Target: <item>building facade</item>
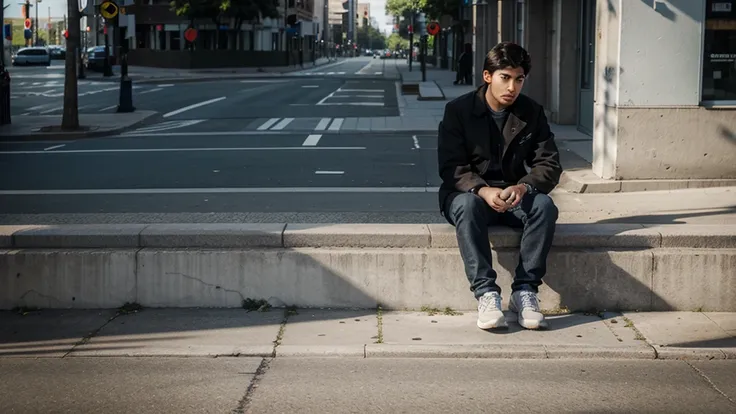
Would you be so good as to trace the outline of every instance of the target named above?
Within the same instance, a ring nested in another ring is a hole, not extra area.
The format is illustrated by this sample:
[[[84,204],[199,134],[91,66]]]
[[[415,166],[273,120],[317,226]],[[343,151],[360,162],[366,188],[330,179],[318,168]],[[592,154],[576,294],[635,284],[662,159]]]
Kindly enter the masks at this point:
[[[593,170],[599,177],[609,179],[736,179],[736,0],[488,0],[474,5],[470,10],[475,56],[475,82],[480,85],[484,53],[499,41],[512,40],[527,48],[532,56],[533,66],[524,92],[544,105],[550,121],[565,125],[575,125],[580,132],[591,136]]]

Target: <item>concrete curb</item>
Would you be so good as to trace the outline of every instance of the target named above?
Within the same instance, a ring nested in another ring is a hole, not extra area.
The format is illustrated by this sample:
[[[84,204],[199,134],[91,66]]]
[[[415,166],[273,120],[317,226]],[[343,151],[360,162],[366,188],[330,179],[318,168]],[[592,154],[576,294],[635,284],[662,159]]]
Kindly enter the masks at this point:
[[[448,224],[366,224],[246,223],[240,224],[218,223],[176,224],[93,224],[0,226],[0,247],[13,248],[228,248],[420,248],[456,249],[457,243],[454,228]],[[662,248],[715,249],[736,249],[736,225],[689,225],[591,224],[558,224],[553,246],[569,248],[641,249]],[[493,249],[519,247],[521,234],[518,230],[502,227],[490,227],[489,239]]]
[[[591,170],[579,170],[575,171],[563,171],[558,188],[574,193],[611,193],[630,192],[653,191],[672,190],[696,188],[712,188],[736,186],[736,179],[685,179],[679,180],[673,179],[639,180],[608,180],[602,179],[593,174]]]

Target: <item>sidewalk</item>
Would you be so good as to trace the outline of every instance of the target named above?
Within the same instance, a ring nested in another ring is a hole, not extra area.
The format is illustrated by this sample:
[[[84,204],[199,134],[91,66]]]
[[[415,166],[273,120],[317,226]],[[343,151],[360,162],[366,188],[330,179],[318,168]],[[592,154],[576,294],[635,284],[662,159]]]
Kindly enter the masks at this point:
[[[30,140],[39,141],[66,140],[97,137],[117,134],[134,127],[157,113],[156,111],[137,110],[130,113],[86,114],[79,114],[80,129],[75,131],[61,131],[62,115],[21,115],[12,117],[12,123],[0,126],[0,142],[7,141],[26,141]]]
[[[0,312],[0,357],[70,357],[161,356],[319,357],[332,356],[366,358],[418,357],[423,358],[606,359],[736,359],[736,313],[707,313],[699,312],[562,314],[548,316],[551,329],[544,331],[527,331],[511,321],[509,330],[490,332],[476,328],[476,311],[459,312],[451,309],[425,309],[413,311],[390,311],[379,309],[318,309],[272,308],[259,303],[247,303],[249,309],[142,309],[134,305],[115,310],[20,310]]]

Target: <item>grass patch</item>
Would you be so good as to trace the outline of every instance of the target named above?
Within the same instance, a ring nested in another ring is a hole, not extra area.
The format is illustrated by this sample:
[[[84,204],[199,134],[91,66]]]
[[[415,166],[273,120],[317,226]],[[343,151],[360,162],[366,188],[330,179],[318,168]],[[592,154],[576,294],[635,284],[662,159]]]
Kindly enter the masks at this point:
[[[445,307],[444,310],[437,308],[430,307],[426,306],[422,306],[420,310],[428,314],[428,316],[434,316],[440,314],[448,316],[457,316],[464,314],[455,310],[449,307]]]

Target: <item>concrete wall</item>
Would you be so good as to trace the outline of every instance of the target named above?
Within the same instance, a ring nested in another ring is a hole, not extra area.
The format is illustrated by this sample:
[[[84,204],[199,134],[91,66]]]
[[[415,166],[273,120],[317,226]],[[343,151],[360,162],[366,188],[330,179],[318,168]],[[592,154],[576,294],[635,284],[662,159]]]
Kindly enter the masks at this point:
[[[702,34],[704,22],[704,0],[634,1],[611,0],[597,2],[596,89],[593,171],[603,178],[626,179],[683,179],[736,178],[736,109],[711,110],[700,107],[700,71],[702,55]]]

